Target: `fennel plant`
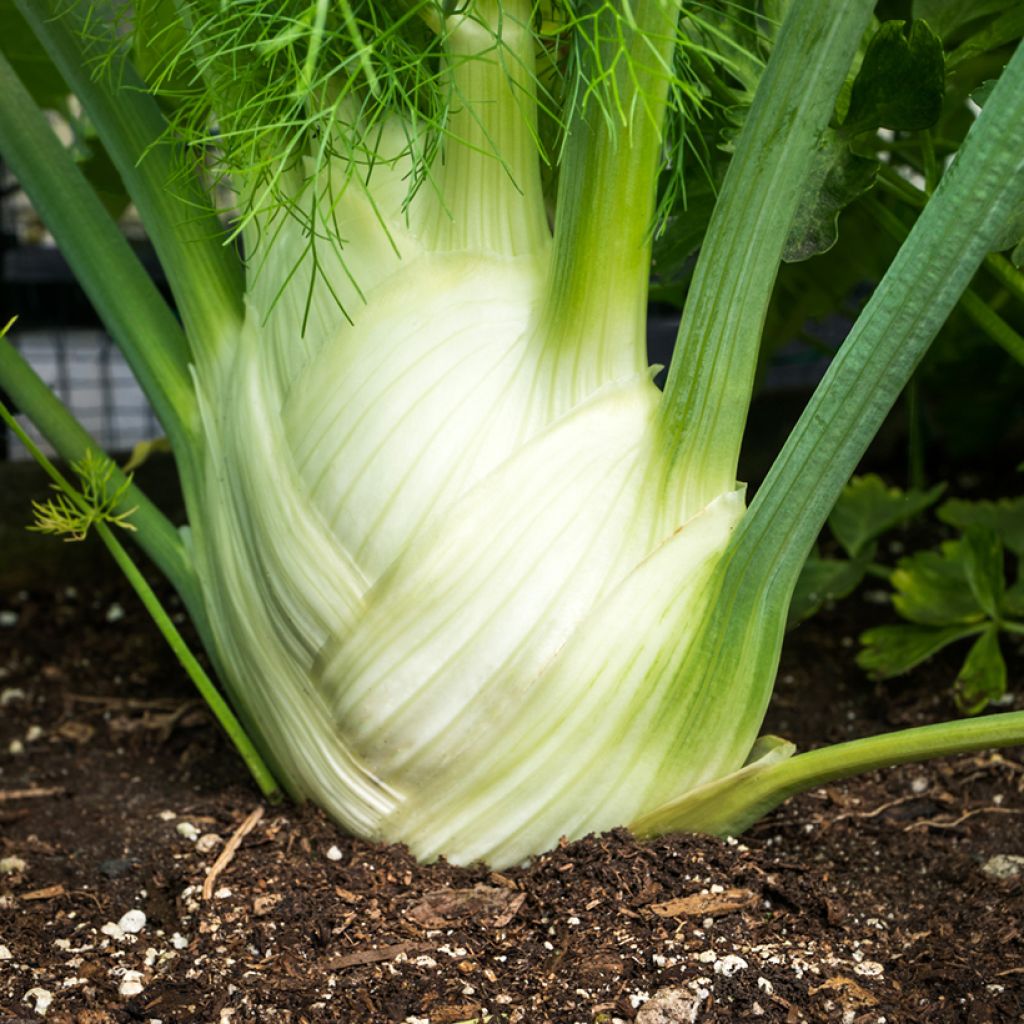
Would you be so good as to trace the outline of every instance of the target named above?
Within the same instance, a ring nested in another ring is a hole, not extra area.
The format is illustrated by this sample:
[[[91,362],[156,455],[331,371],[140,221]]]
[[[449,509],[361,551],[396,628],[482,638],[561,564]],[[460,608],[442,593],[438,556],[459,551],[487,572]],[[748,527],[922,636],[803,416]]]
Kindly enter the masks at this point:
[[[749,509],[736,473],[767,304],[805,183],[873,13],[870,1],[764,3],[764,25],[782,19],[703,240],[664,391],[654,386],[643,343],[652,238],[681,203],[687,121],[708,55],[693,41],[703,8],[662,0],[586,2],[383,0],[139,0],[129,5],[60,0],[15,0],[15,5],[101,137],[146,225],[172,288],[179,320],[161,299],[6,58],[0,61],[0,149],[39,209],[151,399],[175,451],[189,523],[179,531],[129,485],[123,491],[139,543],[181,593],[231,701],[280,782],[296,799],[312,798],[355,834],[407,843],[418,856],[509,863],[591,830],[626,824],[644,834],[681,828],[735,833],[792,792],[877,765],[1024,740],[1024,713],[911,730],[801,754],[779,738],[759,737],[795,581],[816,535],[869,441],[982,259],[999,248],[1024,199],[1024,50],[1007,65],[957,156],[822,382]],[[0,383],[65,458],[81,460],[91,441],[6,342],[0,350]],[[225,230],[214,198],[228,190],[233,213]]]

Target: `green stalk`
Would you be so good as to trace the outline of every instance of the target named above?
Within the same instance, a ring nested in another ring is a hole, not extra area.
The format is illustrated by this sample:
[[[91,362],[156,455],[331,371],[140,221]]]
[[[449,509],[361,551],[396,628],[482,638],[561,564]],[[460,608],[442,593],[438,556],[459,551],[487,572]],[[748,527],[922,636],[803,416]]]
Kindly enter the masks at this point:
[[[598,43],[587,37],[579,46],[591,45],[580,58],[582,82],[570,115],[559,181],[550,290],[545,319],[555,372],[566,377],[569,386],[589,389],[607,379],[646,369],[644,330],[654,214],[663,125],[677,37],[678,8],[665,0],[639,0],[616,12],[608,5],[577,31],[596,35]]]
[[[194,393],[188,371],[188,346],[179,324],[96,195],[61,144],[4,57],[0,53],[0,150],[30,197],[39,214],[61,244],[62,252],[114,339],[120,347],[173,444],[183,476],[187,478],[198,418]]]
[[[930,343],[998,237],[1014,207],[1024,199],[1024,52],[1021,46],[1005,70],[983,112],[839,352],[786,443],[733,540],[730,573],[767,580],[786,598],[805,556],[844,485]]]
[[[887,734],[840,743],[800,754],[751,771],[736,787],[709,785],[687,796],[685,809],[672,814],[671,808],[644,818],[633,825],[639,835],[657,834],[672,829],[690,829],[721,835],[738,835],[790,796],[854,775],[899,764],[993,748],[1013,746],[1024,743],[1024,712],[1012,712],[906,729]]]
[[[19,409],[24,412],[64,459],[70,463],[80,461],[88,450],[100,451],[100,446],[76,420],[46,384],[8,341],[0,339],[0,384]],[[203,603],[191,559],[176,528],[134,483],[127,491],[118,511],[134,508],[133,520],[139,545],[176,589],[196,623],[203,623]],[[115,468],[114,481],[118,487],[124,482],[124,474]]]
[[[871,0],[858,0],[836,5],[813,0],[795,0],[785,19],[736,146],[703,246],[685,307],[662,403],[663,428],[675,472],[703,489],[704,502],[733,487],[752,389],[764,321],[784,246],[819,139],[829,123],[836,97],[873,11]]]
[[[123,53],[111,28],[93,15],[87,23],[65,0],[15,0],[17,7],[87,111],[142,218],[163,267],[191,342],[212,347],[241,320],[242,268],[232,249],[225,245],[225,234],[194,172],[177,157],[167,136],[167,124],[156,102]],[[99,75],[92,73],[93,65],[113,54],[112,65]]]
[[[446,86],[452,91],[452,110],[447,121],[444,148],[423,195],[425,215],[420,228],[422,241],[436,251],[478,251],[511,258],[535,253],[549,238],[537,153],[535,42],[530,26],[531,6],[522,0],[507,0],[500,4],[481,0],[468,11],[445,19]]]
[[[282,798],[276,781],[238,720],[192,652],[141,572],[105,522],[97,521],[92,525],[137,594],[159,630],[244,761],[264,796],[272,802]],[[77,489],[69,482],[23,430],[7,409],[0,402],[0,417],[14,432],[61,492],[69,498],[81,512],[89,512],[89,506]]]
[[[958,306],[990,339],[1001,347],[1018,362],[1024,365],[1024,338],[1004,319],[972,288],[966,288],[960,297]],[[907,237],[909,230],[901,219],[876,200],[868,200],[868,208],[875,220],[897,241],[902,241]],[[1014,283],[1012,275],[1017,273],[1010,263],[1000,256],[990,253],[985,257],[984,267],[995,272],[1001,282],[1009,287]],[[1006,264],[1006,268],[999,267],[999,260]]]
[[[720,566],[719,591],[698,646],[705,651],[694,687],[711,692],[718,680],[734,678],[738,658],[751,681],[727,700],[705,700],[688,728],[726,730],[725,705],[738,733],[761,721],[772,687],[792,588],[809,551],[844,485],[927,348],[1024,195],[1024,45],[1012,59],[959,152],[813,396],[732,539]],[[789,762],[790,768],[751,766],[668,803],[645,818],[643,825],[735,832],[790,793],[818,785],[819,781],[899,761],[1024,740],[1023,716],[1000,716],[1008,727],[952,723],[818,751]],[[755,781],[764,772],[778,783],[769,785],[772,798],[762,797]]]

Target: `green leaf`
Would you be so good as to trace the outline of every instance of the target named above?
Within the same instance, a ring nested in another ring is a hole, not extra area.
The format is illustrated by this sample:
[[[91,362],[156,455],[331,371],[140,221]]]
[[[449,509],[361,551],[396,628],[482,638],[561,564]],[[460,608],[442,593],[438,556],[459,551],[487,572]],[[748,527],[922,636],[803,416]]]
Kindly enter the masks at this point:
[[[877,161],[853,153],[848,142],[830,128],[823,135],[816,149],[782,255],[783,260],[790,263],[802,261],[831,249],[838,237],[838,217],[841,210],[873,186],[877,171]]]
[[[876,679],[886,679],[906,673],[948,645],[978,632],[980,627],[976,625],[957,625],[942,627],[935,627],[920,625],[886,625],[866,631],[860,638],[863,647],[857,657],[857,664]]]
[[[924,19],[944,39],[963,25],[975,20],[1005,11],[1017,4],[1020,0],[941,0],[914,0],[912,10],[914,19]]]
[[[966,62],[987,52],[1016,42],[1024,32],[1024,5],[1016,3],[982,29],[975,33],[948,55],[946,62],[947,69],[951,71]]]
[[[812,555],[805,564],[797,581],[790,607],[787,625],[791,628],[815,613],[829,600],[839,600],[849,595],[860,583],[864,577],[869,556],[857,560],[823,559]]]
[[[927,491],[912,490],[905,492],[896,487],[888,487],[876,473],[853,477],[844,489],[829,517],[828,523],[835,537],[852,558],[856,558],[869,543],[891,528],[912,518],[933,504],[943,493],[945,485],[941,484]]]
[[[1000,698],[1006,691],[1007,670],[999,645],[997,626],[992,626],[977,639],[968,653],[954,685],[955,699],[958,707],[966,714],[976,714],[981,711],[990,703]]]
[[[853,84],[849,108],[843,126],[845,134],[852,135],[882,127],[897,130],[912,131],[932,127],[940,117],[945,85],[945,70],[941,40],[924,21],[884,21],[869,43],[862,64]]]
[[[1004,546],[1018,555],[1024,555],[1024,496],[995,500],[968,501],[961,499],[949,499],[938,508],[937,515],[940,520],[962,530],[975,526],[987,527],[996,533]]]
[[[891,578],[892,585],[897,592],[893,599],[894,607],[905,618],[920,625],[941,626],[979,622],[986,616],[969,584],[964,546],[961,541],[947,541],[937,550],[922,551],[900,561]]]
[[[1003,546],[996,532],[988,527],[972,526],[965,532],[962,544],[966,574],[972,593],[985,613],[992,619],[999,619],[1005,587]]]

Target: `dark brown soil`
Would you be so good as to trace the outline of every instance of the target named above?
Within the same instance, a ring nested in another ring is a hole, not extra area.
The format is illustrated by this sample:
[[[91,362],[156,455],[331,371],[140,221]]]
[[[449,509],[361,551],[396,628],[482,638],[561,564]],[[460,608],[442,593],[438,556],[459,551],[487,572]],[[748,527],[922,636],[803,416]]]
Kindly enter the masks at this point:
[[[379,848],[344,837],[316,811],[265,805],[129,594],[112,588],[0,596],[0,973],[0,1020],[95,1024],[114,1022],[441,1024],[470,1021],[576,1024],[596,1022],[829,1021],[874,1024],[1024,1021],[1024,767],[1019,750],[972,756],[887,771],[794,799],[736,842],[682,835],[640,845],[622,831],[565,845],[524,868],[504,872],[417,865],[402,848]],[[853,666],[855,634],[887,611],[858,596],[796,631],[787,646],[769,726],[803,746],[951,716],[947,685],[957,661],[937,660],[903,688],[876,689]],[[142,930],[125,932],[116,924],[133,908],[146,914]],[[1024,692],[1019,651],[1011,659],[1011,682]],[[228,860],[224,846],[243,825],[250,827]]]

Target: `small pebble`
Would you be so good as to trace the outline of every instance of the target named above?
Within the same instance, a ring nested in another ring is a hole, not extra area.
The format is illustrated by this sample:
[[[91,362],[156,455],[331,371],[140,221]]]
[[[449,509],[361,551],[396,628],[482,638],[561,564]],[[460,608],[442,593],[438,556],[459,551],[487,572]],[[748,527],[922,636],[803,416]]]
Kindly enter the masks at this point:
[[[16,612],[8,610],[0,610],[0,627],[9,628],[14,626],[17,624],[19,616]]]
[[[106,877],[112,879],[119,878],[132,869],[132,860],[125,858],[114,858],[102,861],[99,865],[100,872]]]
[[[713,968],[715,972],[726,977],[730,977],[745,969],[749,966],[747,961],[741,957],[735,954],[728,954],[715,962]]]
[[[41,1016],[46,1015],[53,998],[52,992],[40,987],[35,987],[28,990],[23,997],[23,1002],[34,1001],[34,1011]]]
[[[24,745],[20,739],[14,739],[9,742],[8,750],[9,754],[15,756],[23,754],[25,749]]]
[[[925,776],[921,775],[914,778],[911,783],[911,789],[913,793],[919,795],[925,793],[929,787],[929,779]]]
[[[175,812],[169,809],[160,812],[158,816],[162,821],[169,821],[174,820],[177,816]]]
[[[124,938],[124,930],[116,923],[112,922],[108,922],[100,927],[101,933],[119,941]]]
[[[9,960],[13,958],[11,953],[9,949],[6,945],[0,945],[0,960]]]
[[[118,921],[118,925],[126,934],[137,934],[146,926],[146,916],[144,911],[134,908],[125,913]]]
[[[188,940],[178,932],[174,932],[170,939],[172,947],[177,950],[181,950],[187,948],[188,944]]]
[[[1024,856],[1009,854],[1000,854],[990,858],[983,864],[981,869],[983,873],[990,878],[1001,881],[1017,878],[1024,872]],[[0,862],[0,870],[2,870],[2,862]]]
[[[118,989],[120,995],[125,998],[130,998],[139,994],[143,991],[142,976],[140,972],[133,970],[126,970]]]
[[[0,874],[15,874],[24,872],[27,867],[27,863],[21,858],[17,856],[12,855],[0,859]]]
[[[117,602],[113,602],[106,611],[105,618],[108,623],[115,623],[121,621],[125,616],[125,611],[122,605]]]
[[[223,842],[220,836],[214,833],[205,833],[199,837],[196,843],[196,848],[199,853],[205,854],[211,852]]]
[[[36,742],[43,738],[46,734],[44,729],[38,725],[35,724],[30,726],[26,732],[25,738],[26,742],[31,743]]]
[[[7,687],[0,694],[0,706],[8,706],[13,703],[26,700],[27,696],[26,692],[22,689],[18,687]]]
[[[215,891],[214,895],[216,899],[224,899],[232,897],[232,890],[228,887],[221,887]]]
[[[700,993],[695,993],[681,987],[671,987],[656,991],[639,1009],[635,1018],[636,1024],[695,1024],[700,1019],[702,1006],[707,998]]]
[[[333,845],[327,850],[326,855],[327,859],[334,861],[340,861],[343,856],[342,852],[337,845]]]
[[[183,820],[176,825],[176,829],[177,833],[188,840],[195,841],[199,838],[200,834],[199,829],[191,823]]]

